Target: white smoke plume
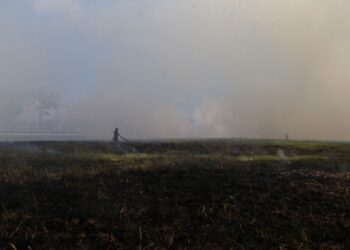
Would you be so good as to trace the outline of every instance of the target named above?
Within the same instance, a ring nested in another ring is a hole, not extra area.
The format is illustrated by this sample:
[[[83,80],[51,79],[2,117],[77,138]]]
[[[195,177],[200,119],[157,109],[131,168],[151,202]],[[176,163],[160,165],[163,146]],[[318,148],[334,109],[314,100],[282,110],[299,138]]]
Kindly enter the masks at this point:
[[[343,0],[287,0],[283,1],[277,0],[139,0],[99,1],[77,0],[17,0],[0,2],[0,130],[16,129],[73,132],[96,134],[104,138],[109,137],[115,127],[119,127],[123,135],[133,138],[174,137],[283,137],[286,132],[295,139],[317,139],[350,140],[350,135],[350,72],[347,68],[350,62],[350,19],[347,11],[350,7],[350,2]],[[54,96],[60,96],[51,103],[46,103]]]

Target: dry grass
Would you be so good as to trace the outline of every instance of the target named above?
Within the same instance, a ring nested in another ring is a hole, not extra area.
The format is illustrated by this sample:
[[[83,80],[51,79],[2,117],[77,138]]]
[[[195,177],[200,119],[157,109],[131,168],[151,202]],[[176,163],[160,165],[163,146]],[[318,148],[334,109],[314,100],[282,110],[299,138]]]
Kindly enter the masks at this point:
[[[349,151],[347,145],[330,145],[308,146],[303,144],[251,143],[223,141],[208,142],[140,143],[132,145],[141,153],[124,155],[114,153],[112,144],[96,143],[40,143],[35,145],[38,150],[31,152],[5,148],[0,151],[0,249],[7,249],[231,249],[346,249],[350,244],[350,190]],[[279,158],[277,150],[284,150],[286,157]]]

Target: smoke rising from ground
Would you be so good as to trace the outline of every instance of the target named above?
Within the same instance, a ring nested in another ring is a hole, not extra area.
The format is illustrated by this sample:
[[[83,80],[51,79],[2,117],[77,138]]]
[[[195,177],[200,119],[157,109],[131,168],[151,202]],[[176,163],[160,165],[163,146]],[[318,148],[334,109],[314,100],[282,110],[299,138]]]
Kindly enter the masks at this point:
[[[298,1],[258,0],[181,0],[175,1],[147,0],[92,1],[84,0],[18,0],[0,2],[0,130],[43,131],[90,133],[108,138],[117,125],[125,136],[133,138],[176,137],[283,137],[286,132],[291,138],[308,139],[350,139],[350,80],[350,73],[347,68],[350,62],[350,19],[347,14],[350,4],[344,0],[327,1],[323,0]]]

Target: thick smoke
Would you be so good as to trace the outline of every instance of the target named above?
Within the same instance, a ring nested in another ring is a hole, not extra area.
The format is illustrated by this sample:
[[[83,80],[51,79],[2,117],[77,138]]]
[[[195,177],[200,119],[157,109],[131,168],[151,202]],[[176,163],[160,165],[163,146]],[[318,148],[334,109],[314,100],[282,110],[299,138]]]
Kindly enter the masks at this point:
[[[179,0],[175,1],[151,0],[88,1],[84,0],[19,0],[0,2],[0,130],[76,132],[108,138],[116,125],[126,137],[134,138],[173,137],[283,137],[286,132],[291,138],[306,139],[350,139],[350,110],[350,72],[346,69],[350,62],[350,19],[347,14],[350,4],[344,0],[313,0],[307,1],[251,0]]]

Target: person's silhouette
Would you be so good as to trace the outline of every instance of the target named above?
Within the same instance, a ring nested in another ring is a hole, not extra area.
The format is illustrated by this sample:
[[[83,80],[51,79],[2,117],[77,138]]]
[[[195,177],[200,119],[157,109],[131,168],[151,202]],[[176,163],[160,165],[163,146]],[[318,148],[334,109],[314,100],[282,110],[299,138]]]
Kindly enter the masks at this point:
[[[114,131],[114,135],[113,140],[115,143],[118,143],[119,136],[119,132],[117,127]]]

